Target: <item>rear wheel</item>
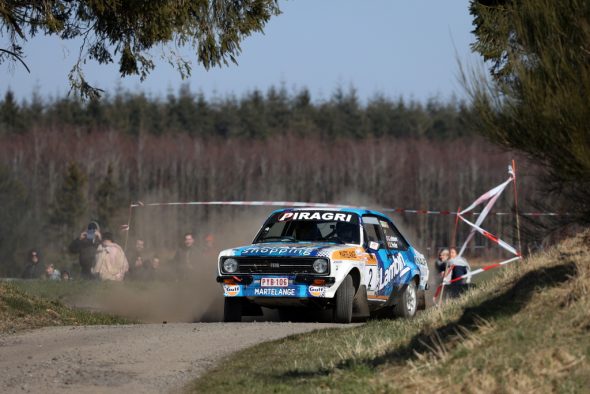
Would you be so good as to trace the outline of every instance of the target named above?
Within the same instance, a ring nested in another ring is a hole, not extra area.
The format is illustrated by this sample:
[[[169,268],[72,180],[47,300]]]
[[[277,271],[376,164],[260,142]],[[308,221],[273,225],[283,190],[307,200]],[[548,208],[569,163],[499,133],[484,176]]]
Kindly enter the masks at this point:
[[[394,308],[394,315],[398,317],[410,318],[414,316],[416,313],[418,301],[417,300],[417,294],[416,285],[413,279],[406,287],[399,299]]]
[[[341,284],[336,293],[335,298],[335,304],[333,312],[333,321],[336,323],[350,323],[352,319],[353,302],[354,294],[354,289],[352,277],[348,274]]]
[[[224,322],[241,322],[243,302],[242,298],[232,298],[226,297],[224,300]]]

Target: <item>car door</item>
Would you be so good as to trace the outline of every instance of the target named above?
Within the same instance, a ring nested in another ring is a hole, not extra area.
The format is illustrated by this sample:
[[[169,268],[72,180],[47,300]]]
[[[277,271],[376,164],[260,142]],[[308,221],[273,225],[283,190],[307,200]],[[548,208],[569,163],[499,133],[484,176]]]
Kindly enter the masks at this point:
[[[409,278],[408,272],[412,271],[409,263],[414,259],[408,243],[391,221],[385,217],[379,217],[379,224],[384,236],[387,255],[387,266],[381,271],[380,280],[380,286],[384,295],[389,295],[394,288],[406,283]]]
[[[384,235],[380,227],[379,219],[375,216],[365,214],[362,218],[362,222],[364,238],[363,240],[365,249],[370,256],[370,258],[365,265],[365,283],[369,297],[373,295],[377,295],[379,291],[380,278],[380,272],[384,266],[388,266],[387,262],[389,258]],[[379,247],[375,248],[375,244]]]

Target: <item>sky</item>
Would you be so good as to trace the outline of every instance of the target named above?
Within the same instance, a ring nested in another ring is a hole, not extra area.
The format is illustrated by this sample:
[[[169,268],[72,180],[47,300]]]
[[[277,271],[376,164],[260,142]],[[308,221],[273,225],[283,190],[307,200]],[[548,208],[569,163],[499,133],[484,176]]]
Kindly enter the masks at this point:
[[[143,91],[152,96],[164,96],[171,91],[176,92],[183,83],[188,83],[193,92],[201,91],[208,97],[234,94],[240,96],[254,89],[265,91],[271,86],[283,85],[291,92],[307,87],[315,100],[328,99],[337,88],[355,88],[360,99],[365,101],[376,94],[394,98],[402,97],[422,101],[434,97],[445,100],[453,96],[466,97],[458,81],[458,60],[467,65],[478,64],[479,58],[470,51],[470,44],[474,41],[472,19],[468,12],[468,0],[278,0],[283,13],[271,19],[265,28],[264,34],[255,33],[242,43],[242,52],[238,59],[239,64],[207,71],[202,66],[194,64],[192,76],[186,81],[165,61],[156,61],[156,68],[145,81],[141,82],[137,77],[120,78],[117,65],[85,64],[84,69],[87,81],[111,93],[119,86],[131,91]],[[0,84],[0,95],[10,88],[19,99],[26,99],[35,90],[43,97],[65,96],[69,89],[67,75],[75,61],[80,42],[40,36],[28,41],[24,46],[27,63],[31,70],[30,74],[19,64],[0,63],[0,71],[4,76]]]

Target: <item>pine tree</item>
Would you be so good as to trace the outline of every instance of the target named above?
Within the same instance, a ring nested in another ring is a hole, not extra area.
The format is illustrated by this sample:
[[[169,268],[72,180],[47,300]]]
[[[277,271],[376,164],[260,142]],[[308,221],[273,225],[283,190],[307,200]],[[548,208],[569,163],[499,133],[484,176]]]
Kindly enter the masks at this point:
[[[22,131],[22,118],[20,114],[20,109],[15,99],[14,94],[9,88],[5,94],[4,100],[0,104],[0,133],[14,133]]]
[[[116,210],[120,205],[120,200],[117,186],[113,178],[113,167],[109,162],[107,173],[98,187],[96,193],[97,213],[98,221],[103,228],[108,228],[110,220]]]
[[[71,162],[68,166],[62,182],[61,188],[57,191],[50,218],[50,223],[57,226],[64,235],[74,233],[87,209],[87,202],[85,196],[85,189],[87,181],[87,177],[75,162]]]
[[[29,237],[22,237],[24,227],[29,224],[28,220],[29,205],[28,194],[24,185],[10,173],[8,169],[0,165],[0,271],[0,275],[19,275],[22,268],[16,265],[14,255],[15,251],[24,246],[31,247],[30,243],[36,242],[35,235],[28,233]]]

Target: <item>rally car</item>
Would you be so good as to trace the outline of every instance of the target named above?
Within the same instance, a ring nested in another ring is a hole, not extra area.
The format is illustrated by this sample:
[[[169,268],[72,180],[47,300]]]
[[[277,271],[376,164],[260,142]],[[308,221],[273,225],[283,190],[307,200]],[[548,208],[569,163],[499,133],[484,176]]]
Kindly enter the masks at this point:
[[[270,215],[250,245],[224,250],[219,255],[217,281],[222,284],[224,295],[224,321],[240,321],[243,315],[262,315],[261,307],[276,308],[282,317],[305,314],[305,308],[331,310],[333,322],[349,323],[354,319],[368,318],[371,313],[379,311],[403,317],[412,317],[424,302],[424,291],[427,287],[429,271],[424,256],[415,250],[397,229],[391,219],[381,213],[372,210],[345,208],[339,209],[324,209],[299,208],[277,210]]]

